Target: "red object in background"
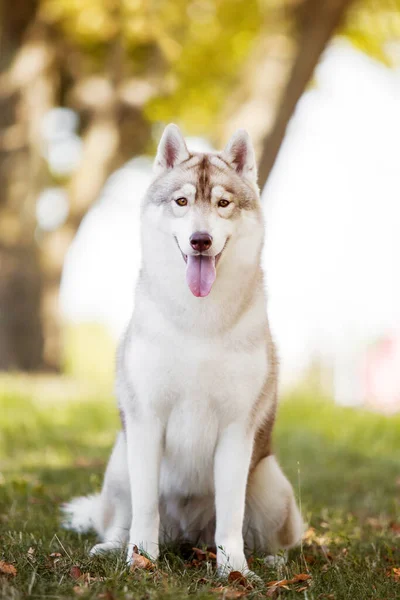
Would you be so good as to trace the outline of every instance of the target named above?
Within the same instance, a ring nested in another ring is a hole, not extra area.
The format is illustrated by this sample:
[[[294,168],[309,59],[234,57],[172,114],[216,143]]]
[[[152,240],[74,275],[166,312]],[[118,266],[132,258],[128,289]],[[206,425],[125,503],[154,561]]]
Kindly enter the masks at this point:
[[[364,394],[365,404],[375,410],[389,414],[400,411],[400,336],[388,335],[368,349],[366,353],[366,358],[364,384]]]

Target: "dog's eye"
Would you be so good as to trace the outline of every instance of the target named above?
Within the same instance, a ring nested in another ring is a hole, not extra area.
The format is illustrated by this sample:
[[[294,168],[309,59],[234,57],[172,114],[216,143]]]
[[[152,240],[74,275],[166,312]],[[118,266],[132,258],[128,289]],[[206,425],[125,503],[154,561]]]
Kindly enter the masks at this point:
[[[188,202],[189,201],[185,198],[177,198],[179,199],[175,200],[176,204],[177,204],[182,207],[187,206]]]
[[[230,203],[231,202],[225,199],[221,199],[218,203],[218,206],[221,207],[227,207]]]

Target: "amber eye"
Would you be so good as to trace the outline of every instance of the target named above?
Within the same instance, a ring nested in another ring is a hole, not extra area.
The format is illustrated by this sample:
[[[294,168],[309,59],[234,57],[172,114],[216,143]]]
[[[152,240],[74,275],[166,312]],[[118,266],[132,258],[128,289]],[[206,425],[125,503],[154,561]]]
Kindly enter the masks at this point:
[[[179,199],[175,200],[176,204],[177,204],[182,207],[187,206],[188,202],[189,201],[185,198],[177,198]]]
[[[218,203],[218,206],[221,207],[227,207],[230,203],[231,202],[225,199],[221,199]]]

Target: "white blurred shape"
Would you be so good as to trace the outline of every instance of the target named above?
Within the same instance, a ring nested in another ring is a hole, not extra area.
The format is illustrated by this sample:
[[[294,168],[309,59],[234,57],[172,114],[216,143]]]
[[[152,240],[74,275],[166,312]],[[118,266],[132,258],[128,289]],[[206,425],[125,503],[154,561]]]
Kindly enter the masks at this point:
[[[57,107],[48,111],[43,118],[42,123],[41,130],[43,138],[47,141],[53,140],[57,138],[68,136],[77,131],[79,118],[76,112],[70,109],[61,107]]]
[[[53,231],[62,225],[65,221],[68,215],[69,209],[69,204],[68,195],[64,188],[58,187],[52,187],[50,188],[46,188],[42,191],[37,199],[36,206],[36,218],[40,228],[45,231]]]
[[[65,108],[57,107],[47,112],[42,121],[41,131],[44,143],[42,152],[43,156],[47,161],[50,169],[55,176],[69,176],[76,170],[80,162],[82,155],[82,140],[75,132],[78,126],[78,116],[73,110]]]
[[[74,134],[72,134],[67,137],[59,139],[52,140],[48,145],[45,157],[53,174],[60,176],[68,176],[76,170],[81,160],[83,147],[82,141],[80,137]]]

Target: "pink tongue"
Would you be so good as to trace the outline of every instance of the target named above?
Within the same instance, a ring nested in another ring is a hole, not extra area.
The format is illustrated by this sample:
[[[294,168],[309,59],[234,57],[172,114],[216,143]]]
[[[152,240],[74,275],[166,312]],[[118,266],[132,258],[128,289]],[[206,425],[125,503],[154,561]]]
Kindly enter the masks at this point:
[[[186,280],[193,295],[197,297],[203,297],[209,294],[216,277],[215,262],[215,257],[210,257],[202,255],[193,256],[188,255],[187,259]]]

